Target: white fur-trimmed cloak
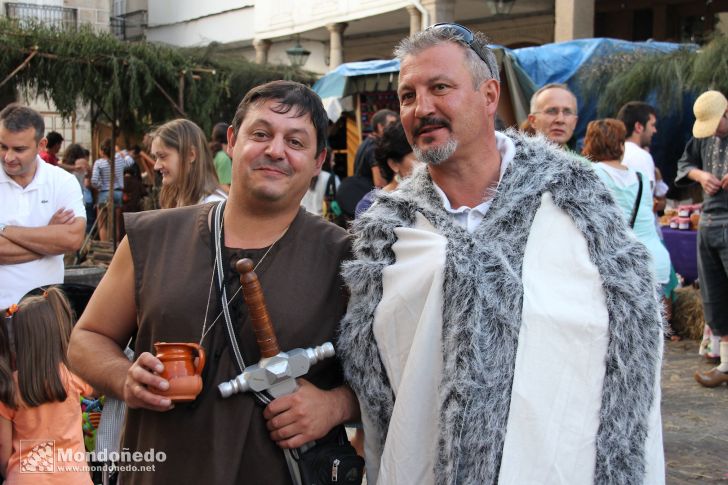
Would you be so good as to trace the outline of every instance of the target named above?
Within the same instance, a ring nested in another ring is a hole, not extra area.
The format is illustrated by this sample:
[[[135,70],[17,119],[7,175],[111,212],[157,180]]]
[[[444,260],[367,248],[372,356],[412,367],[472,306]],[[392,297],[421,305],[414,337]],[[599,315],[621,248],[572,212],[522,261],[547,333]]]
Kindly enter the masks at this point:
[[[487,216],[472,235],[456,225],[444,209],[426,170],[420,170],[396,192],[379,194],[377,201],[353,226],[355,260],[345,264],[343,274],[351,292],[348,312],[342,323],[338,344],[347,379],[357,395],[371,430],[385,440],[394,405],[394,395],[372,328],[381,298],[383,270],[395,262],[396,227],[413,227],[419,212],[447,241],[444,270],[442,324],[442,378],[438,393],[437,449],[432,465],[436,484],[498,484],[504,451],[524,306],[523,259],[534,219],[546,196],[583,236],[588,257],[600,276],[608,319],[608,331],[598,423],[590,474],[596,484],[639,484],[647,481],[649,454],[655,455],[654,441],[646,450],[651,419],[659,409],[659,370],[663,330],[659,304],[647,250],[630,235],[617,206],[590,167],[540,138],[526,138],[509,130],[516,147],[516,156],[505,171]]]

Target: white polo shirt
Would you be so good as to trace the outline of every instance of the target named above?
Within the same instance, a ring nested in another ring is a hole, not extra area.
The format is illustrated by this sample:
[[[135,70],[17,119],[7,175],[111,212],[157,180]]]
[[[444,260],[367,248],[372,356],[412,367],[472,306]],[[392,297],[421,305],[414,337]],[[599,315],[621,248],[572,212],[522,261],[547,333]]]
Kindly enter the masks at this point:
[[[442,189],[433,182],[435,190],[441,198],[445,210],[453,216],[453,220],[456,224],[465,229],[471,234],[475,231],[486,215],[492,203],[492,196],[475,207],[471,208],[466,206],[461,206],[457,208],[453,208],[447,196]],[[503,175],[508,166],[513,160],[515,156],[515,144],[509,137],[499,131],[495,131],[496,147],[501,156],[500,173],[498,183],[499,185]]]
[[[61,208],[72,209],[76,217],[86,218],[81,189],[75,177],[61,168],[49,164],[37,157],[37,167],[33,180],[24,188],[9,177],[4,170],[0,169],[0,222],[4,224],[28,227],[46,226],[55,212]],[[62,283],[64,278],[63,254],[48,256],[22,264],[0,264],[0,308],[5,308],[16,302],[30,290],[39,286]]]
[[[633,142],[627,141],[625,143],[625,149],[622,164],[636,171],[641,172],[647,177],[650,183],[650,187],[654,193],[656,179],[655,170],[655,166],[653,158],[649,152]]]

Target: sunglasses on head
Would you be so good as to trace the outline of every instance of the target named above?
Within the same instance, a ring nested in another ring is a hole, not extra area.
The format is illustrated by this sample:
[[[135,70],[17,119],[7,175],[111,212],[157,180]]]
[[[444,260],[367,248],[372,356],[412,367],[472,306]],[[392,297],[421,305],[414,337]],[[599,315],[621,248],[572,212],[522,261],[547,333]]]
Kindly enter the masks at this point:
[[[469,48],[475,52],[478,56],[486,65],[490,69],[489,63],[481,52],[476,48],[475,43],[476,39],[475,36],[471,30],[464,26],[456,23],[439,23],[429,26],[427,30],[446,30],[458,36]]]

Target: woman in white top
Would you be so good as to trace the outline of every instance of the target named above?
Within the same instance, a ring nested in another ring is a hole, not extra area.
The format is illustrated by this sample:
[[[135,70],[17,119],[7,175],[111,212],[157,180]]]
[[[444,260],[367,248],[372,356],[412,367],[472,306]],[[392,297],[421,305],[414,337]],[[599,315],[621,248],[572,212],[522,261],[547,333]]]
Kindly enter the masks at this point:
[[[595,171],[611,192],[615,201],[621,207],[625,220],[629,223],[634,219],[632,229],[637,239],[645,245],[652,257],[652,265],[657,281],[665,288],[669,281],[671,264],[669,254],[659,237],[654,222],[652,209],[653,199],[648,174],[642,174],[642,190],[639,194],[639,181],[637,172],[621,164],[624,152],[626,129],[621,121],[608,118],[589,122],[584,142],[583,155],[595,162]]]
[[[185,119],[176,119],[158,127],[152,134],[151,154],[155,161],[154,169],[162,174],[162,188],[160,192],[160,207],[165,208],[180,207],[223,200],[228,197],[220,187],[214,166],[212,157],[203,132],[195,123]]]

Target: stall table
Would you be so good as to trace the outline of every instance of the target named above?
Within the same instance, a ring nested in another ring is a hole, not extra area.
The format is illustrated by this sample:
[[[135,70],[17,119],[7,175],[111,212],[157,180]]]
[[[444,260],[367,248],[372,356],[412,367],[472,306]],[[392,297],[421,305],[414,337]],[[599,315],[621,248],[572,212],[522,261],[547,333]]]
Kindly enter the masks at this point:
[[[698,278],[697,262],[697,231],[672,229],[664,225],[662,232],[664,241],[670,255],[673,266],[676,272],[684,277],[686,283],[690,283]]]

